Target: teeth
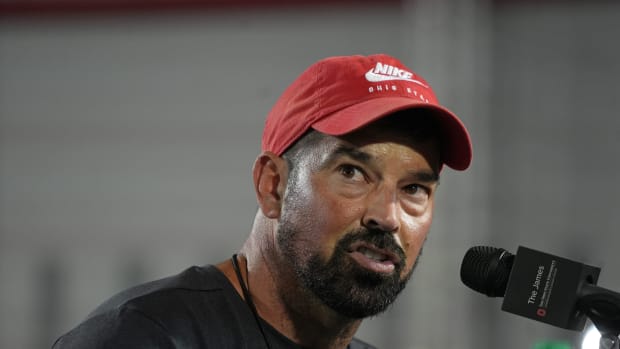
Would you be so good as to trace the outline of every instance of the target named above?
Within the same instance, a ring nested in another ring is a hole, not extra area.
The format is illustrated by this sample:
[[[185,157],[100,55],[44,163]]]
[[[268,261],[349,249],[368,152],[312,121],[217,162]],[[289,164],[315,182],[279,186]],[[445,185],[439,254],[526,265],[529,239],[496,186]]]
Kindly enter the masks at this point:
[[[384,261],[386,259],[385,255],[373,251],[368,249],[368,248],[363,247],[359,249],[359,252],[363,254],[365,256],[374,260],[380,261]]]

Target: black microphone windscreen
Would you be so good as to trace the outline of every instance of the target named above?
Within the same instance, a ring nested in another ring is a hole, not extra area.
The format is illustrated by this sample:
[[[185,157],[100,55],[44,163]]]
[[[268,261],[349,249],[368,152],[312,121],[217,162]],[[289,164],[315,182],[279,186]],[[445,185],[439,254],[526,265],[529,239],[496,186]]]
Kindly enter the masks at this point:
[[[484,294],[490,297],[504,297],[514,258],[514,255],[504,249],[487,246],[476,246],[469,249],[466,253],[462,261],[460,273],[462,282],[471,289]]]
[[[503,297],[502,310],[559,327],[572,330],[582,330],[586,320],[585,312],[579,310],[581,297],[581,307],[594,308],[589,304],[584,305],[583,294],[597,294],[593,298],[601,299],[602,295],[611,295],[613,299],[607,303],[614,305],[615,299],[620,299],[620,293],[616,298],[615,293],[593,286],[583,288],[583,284],[596,284],[600,268],[591,266],[521,246],[514,255],[501,248],[477,246],[469,249],[465,255],[461,267],[461,281],[472,289],[491,297]]]

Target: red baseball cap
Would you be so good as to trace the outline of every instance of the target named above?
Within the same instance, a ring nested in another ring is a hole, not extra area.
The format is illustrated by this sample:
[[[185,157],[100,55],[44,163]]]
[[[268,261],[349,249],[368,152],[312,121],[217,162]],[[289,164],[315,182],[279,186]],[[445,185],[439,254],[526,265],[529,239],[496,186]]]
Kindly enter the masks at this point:
[[[461,120],[452,112],[439,104],[433,91],[427,82],[395,58],[384,54],[367,56],[346,56],[330,57],[316,62],[305,71],[287,88],[268,114],[262,138],[262,149],[280,155],[285,151],[308,130],[312,128],[325,134],[336,136],[346,134],[377,120],[398,111],[410,109],[422,109],[431,110],[437,119],[441,135],[441,161],[455,170],[464,170],[469,167],[472,157],[472,147],[469,134]],[[417,116],[412,112],[411,117]]]

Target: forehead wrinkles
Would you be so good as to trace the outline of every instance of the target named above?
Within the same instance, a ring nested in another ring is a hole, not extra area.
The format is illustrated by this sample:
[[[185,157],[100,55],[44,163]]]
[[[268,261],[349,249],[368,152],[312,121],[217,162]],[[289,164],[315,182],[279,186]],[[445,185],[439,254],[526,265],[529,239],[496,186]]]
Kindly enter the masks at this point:
[[[341,136],[341,140],[354,146],[359,149],[364,149],[371,153],[377,161],[382,154],[387,159],[391,157],[405,162],[412,161],[419,155],[425,158],[430,164],[434,171],[438,171],[440,162],[440,140],[436,134],[428,134],[423,137],[416,137],[415,128],[410,125],[404,125],[400,128],[390,124],[377,124],[376,127],[366,127],[346,135]]]
[[[418,154],[420,154],[420,144],[416,145],[409,139],[408,142],[401,142],[398,140],[376,140],[354,143],[348,142],[342,139],[332,147],[330,147],[320,154],[320,160],[321,168],[325,168],[335,161],[344,157],[349,158],[362,163],[375,164],[379,165],[392,160],[397,159],[399,163],[404,163],[413,162]]]
[[[406,162],[414,159],[417,152],[426,157],[428,151],[438,140],[434,137],[423,139],[416,139],[408,127],[396,127],[384,125],[375,125],[375,127],[366,127],[342,136],[333,136],[314,131],[309,134],[285,156],[293,167],[291,175],[301,175],[325,169],[337,159],[347,157],[365,163],[380,162],[382,158],[388,158],[392,156]]]
[[[371,144],[365,147],[364,151],[368,153],[373,161],[378,162],[382,162],[390,158],[395,157],[403,161],[409,161],[413,160],[417,151],[413,148],[404,144],[395,142],[383,142],[381,143]]]

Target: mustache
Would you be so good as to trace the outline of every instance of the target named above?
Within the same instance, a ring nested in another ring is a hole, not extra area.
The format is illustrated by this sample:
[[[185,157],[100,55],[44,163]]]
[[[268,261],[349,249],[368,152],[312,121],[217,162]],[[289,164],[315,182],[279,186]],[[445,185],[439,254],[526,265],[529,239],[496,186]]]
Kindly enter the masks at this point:
[[[393,233],[384,231],[379,229],[370,229],[365,227],[361,227],[349,232],[338,241],[336,248],[341,251],[346,252],[354,242],[362,241],[376,246],[381,249],[387,250],[395,254],[400,258],[401,262],[406,262],[406,254],[399,244],[397,243]]]

